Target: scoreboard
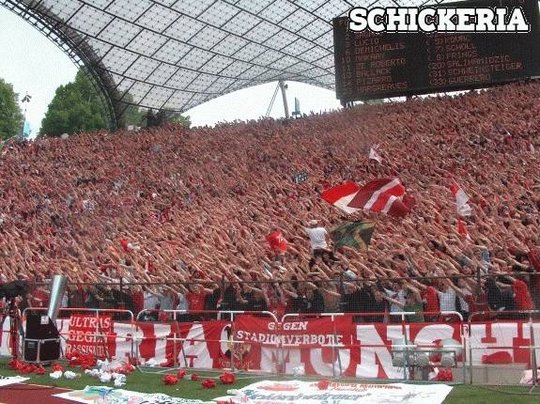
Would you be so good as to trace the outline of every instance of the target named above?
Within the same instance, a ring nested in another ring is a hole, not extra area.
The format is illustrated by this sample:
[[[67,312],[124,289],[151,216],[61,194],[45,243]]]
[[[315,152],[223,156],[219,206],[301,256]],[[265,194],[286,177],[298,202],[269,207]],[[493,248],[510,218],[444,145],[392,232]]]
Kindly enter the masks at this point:
[[[412,33],[374,33],[369,31],[355,32],[348,29],[349,17],[334,18],[334,49],[337,98],[344,102],[440,92],[455,91],[487,86],[536,76],[540,76],[540,25],[538,0],[475,0],[459,3],[445,3],[445,6],[490,7],[521,7],[532,31],[525,33]]]

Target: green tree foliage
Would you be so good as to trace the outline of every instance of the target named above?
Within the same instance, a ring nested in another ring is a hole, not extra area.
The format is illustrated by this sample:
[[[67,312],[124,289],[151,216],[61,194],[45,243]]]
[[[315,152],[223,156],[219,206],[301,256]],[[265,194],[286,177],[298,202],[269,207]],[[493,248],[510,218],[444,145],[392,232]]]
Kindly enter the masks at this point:
[[[0,77],[0,141],[16,135],[20,133],[22,125],[23,117],[18,102],[18,95],[13,90],[12,85],[7,83],[2,79]]]
[[[108,112],[107,107],[104,103],[102,98],[92,83],[84,70],[80,70],[77,74],[74,82],[61,86],[57,89],[54,97],[42,122],[40,136],[59,136],[65,133],[70,134],[83,131],[91,131],[106,128]],[[189,128],[191,124],[189,116],[185,117],[180,114],[165,110],[161,110],[154,114],[152,111],[146,112],[142,111],[136,106],[131,104],[133,100],[130,94],[124,94],[119,96],[126,106],[119,123],[122,126],[132,126],[136,127],[145,126],[160,126],[168,123],[181,124]]]
[[[80,70],[77,74],[74,82],[59,87],[56,91],[55,96],[49,105],[48,110],[42,122],[41,129],[41,135],[52,136],[59,136],[65,133],[71,134],[82,131],[91,131],[101,129],[107,127],[107,110],[94,86],[84,71]]]
[[[144,117],[144,113],[140,111],[139,110],[137,106],[133,105],[129,105],[126,109],[123,115],[124,115],[125,125],[128,126],[140,127],[142,124]]]
[[[172,116],[169,122],[170,122],[174,124],[180,124],[186,127],[186,128],[190,128],[191,127],[191,123],[190,116],[186,116],[179,114],[174,114],[174,116]]]
[[[152,110],[148,110],[144,115],[144,119],[143,126],[148,127],[162,126],[166,124],[181,125],[185,126],[186,128],[190,128],[191,124],[190,116],[185,116],[175,112],[166,110],[159,110],[156,114]]]
[[[82,131],[90,131],[107,128],[108,107],[104,103],[102,98],[92,83],[84,70],[80,70],[77,74],[74,82],[58,88],[43,120],[40,135],[45,136],[59,136],[65,133],[71,134]],[[145,117],[138,107],[131,104],[133,100],[130,94],[118,96],[127,104],[118,125],[140,127],[144,122]]]
[[[142,126],[145,118],[144,116],[144,112],[140,110],[137,106],[133,105],[133,97],[128,93],[122,96],[121,98],[124,103],[125,109],[123,112],[123,120],[122,125],[127,126],[139,127]]]

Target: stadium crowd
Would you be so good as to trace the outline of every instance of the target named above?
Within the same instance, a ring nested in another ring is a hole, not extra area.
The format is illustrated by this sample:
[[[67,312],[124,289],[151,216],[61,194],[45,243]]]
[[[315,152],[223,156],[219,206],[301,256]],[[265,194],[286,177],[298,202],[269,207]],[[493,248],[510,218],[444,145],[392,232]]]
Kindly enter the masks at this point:
[[[492,310],[540,308],[540,275],[523,276],[522,272],[540,271],[540,120],[540,81],[531,81],[453,96],[417,98],[404,102],[369,105],[287,121],[266,119],[190,129],[173,126],[135,132],[78,134],[67,139],[53,138],[25,142],[7,141],[0,156],[0,282],[24,279],[40,282],[60,272],[71,281],[65,304],[74,307],[117,307],[119,299],[131,302],[131,309],[238,309],[315,312],[343,310],[353,312],[458,310],[464,313],[489,306]],[[350,179],[360,184],[379,177],[400,177],[415,208],[403,219],[363,212],[348,215],[319,198],[322,190]],[[377,222],[368,252],[346,247],[333,252],[333,256],[312,257],[307,230],[310,224],[327,230],[344,221],[370,217]],[[468,236],[457,231],[456,203],[449,187],[454,180],[470,195],[473,214],[464,218]],[[143,286],[131,285],[127,298],[118,288],[87,284],[117,282],[148,284]],[[266,236],[278,230],[286,241],[286,248],[270,248]],[[33,290],[31,305],[46,305],[47,296],[41,287]],[[368,159],[369,149],[376,144],[383,161]],[[483,279],[481,291],[475,278],[477,271],[496,276]]]

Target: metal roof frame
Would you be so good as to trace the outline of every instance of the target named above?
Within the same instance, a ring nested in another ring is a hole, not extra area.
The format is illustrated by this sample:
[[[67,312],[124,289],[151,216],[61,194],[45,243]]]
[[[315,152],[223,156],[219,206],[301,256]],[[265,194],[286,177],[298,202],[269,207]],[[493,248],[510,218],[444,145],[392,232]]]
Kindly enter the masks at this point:
[[[370,7],[374,6],[417,5],[440,3],[444,0],[248,0],[0,0],[0,4],[26,20],[56,44],[79,67],[85,65],[95,84],[101,91],[105,104],[109,107],[111,128],[122,124],[122,116],[128,104],[150,109],[182,112],[211,99],[243,88],[278,80],[297,81],[330,89],[334,89],[334,73],[332,19],[346,13],[353,6]]]

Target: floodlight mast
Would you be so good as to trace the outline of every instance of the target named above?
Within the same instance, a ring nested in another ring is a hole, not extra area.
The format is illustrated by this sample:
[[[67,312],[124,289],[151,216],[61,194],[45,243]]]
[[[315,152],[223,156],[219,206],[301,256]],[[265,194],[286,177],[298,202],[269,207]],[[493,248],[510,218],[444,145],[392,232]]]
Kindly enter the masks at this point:
[[[26,95],[22,98],[21,103],[22,103],[24,107],[23,116],[23,120],[21,128],[20,137],[22,141],[25,137],[25,127],[27,116],[27,106],[31,99],[31,97],[27,92]]]
[[[275,89],[271,99],[265,115],[267,117],[269,116],[273,107],[280,85],[278,84]]]
[[[266,117],[268,117],[269,116],[274,104],[277,94],[278,90],[281,89],[284,108],[285,118],[288,119],[290,118],[289,110],[288,105],[286,94],[286,90],[288,87],[284,80],[279,80],[272,97],[266,112]]]

